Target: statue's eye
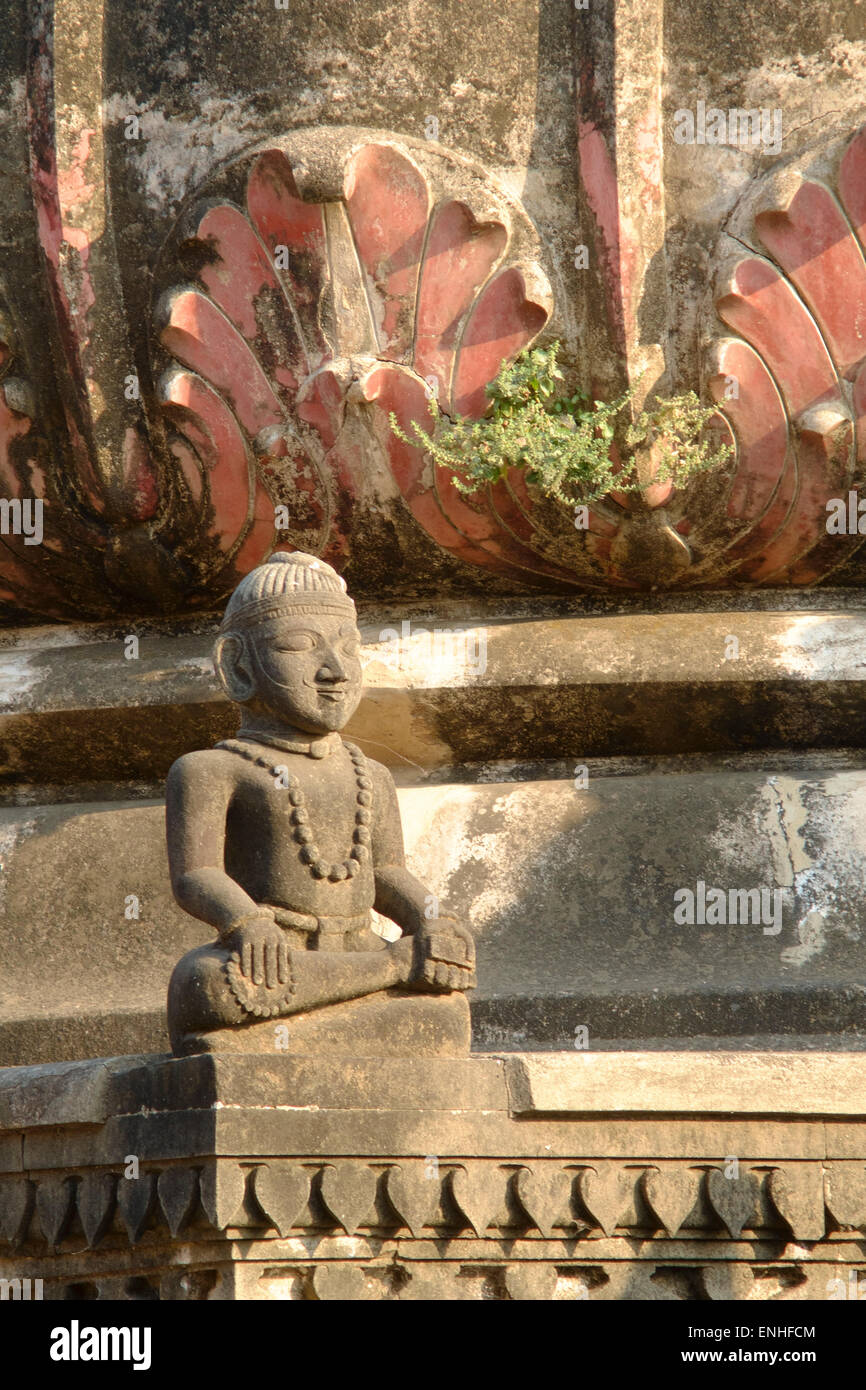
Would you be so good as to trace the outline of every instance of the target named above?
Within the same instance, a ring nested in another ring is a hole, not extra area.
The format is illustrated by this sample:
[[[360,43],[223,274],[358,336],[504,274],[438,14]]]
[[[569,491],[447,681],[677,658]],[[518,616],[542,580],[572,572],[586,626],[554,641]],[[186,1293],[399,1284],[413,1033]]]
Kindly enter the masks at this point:
[[[312,650],[316,644],[314,637],[308,633],[298,633],[290,636],[282,637],[275,647],[276,652],[298,653]]]
[[[344,652],[350,656],[355,656],[359,654],[360,650],[360,642],[356,639],[346,639],[342,644]]]

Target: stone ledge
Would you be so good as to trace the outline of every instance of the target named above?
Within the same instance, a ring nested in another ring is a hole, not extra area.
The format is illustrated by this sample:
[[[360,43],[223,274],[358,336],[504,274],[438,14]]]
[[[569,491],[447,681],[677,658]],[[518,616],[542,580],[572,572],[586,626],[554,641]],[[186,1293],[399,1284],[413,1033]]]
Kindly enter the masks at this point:
[[[623,1054],[510,1056],[312,1065],[308,1059],[124,1057],[0,1072],[0,1097],[4,1097],[11,1163],[0,1181],[0,1279],[42,1278],[48,1298],[517,1298],[828,1298],[862,1265],[862,1231],[866,1222],[866,1118],[856,1059],[833,1054],[764,1056]]]
[[[498,1057],[353,1059],[283,1055],[276,1051],[273,1055],[203,1055],[181,1058],[161,1054],[91,1059],[75,1062],[0,1068],[0,1131],[75,1125],[96,1125],[108,1121],[194,1111],[257,1110],[290,1112],[319,1111],[441,1110],[455,1113],[463,1109],[507,1112],[508,1103],[502,1061]]]
[[[388,765],[427,768],[511,758],[602,757],[866,744],[862,683],[866,677],[866,613],[839,611],[670,613],[591,617],[508,617],[475,622],[444,613],[431,625],[441,630],[467,629],[467,637],[431,662],[422,622],[404,642],[398,666],[389,665],[379,638],[388,621],[363,628],[366,696],[347,732]],[[178,755],[231,733],[235,717],[211,670],[209,633],[142,636],[138,660],[125,660],[122,638],[55,646],[50,629],[0,651],[0,778],[38,782],[162,777]],[[728,636],[739,639],[739,659],[725,659]],[[485,662],[469,660],[469,652],[484,652]]]
[[[866,1117],[866,1066],[860,1053],[768,1053],[633,1052],[504,1054],[511,1113],[515,1115],[614,1113],[632,1114],[808,1116]]]
[[[286,1055],[173,1057],[160,1055],[123,1057],[0,1069],[0,1131],[75,1125],[211,1110],[226,1119],[224,1112],[279,1111],[286,1121],[320,1111],[394,1113],[402,1111],[556,1116],[627,1115],[830,1117],[866,1118],[866,1067],[861,1053],[823,1052],[579,1052],[482,1054],[463,1059],[438,1058],[328,1059]]]

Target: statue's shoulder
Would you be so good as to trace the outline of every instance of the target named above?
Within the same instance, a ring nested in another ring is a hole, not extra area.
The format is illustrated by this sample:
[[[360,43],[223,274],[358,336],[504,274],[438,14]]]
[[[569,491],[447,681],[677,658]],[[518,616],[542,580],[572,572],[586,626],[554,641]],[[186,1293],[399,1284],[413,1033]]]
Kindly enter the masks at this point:
[[[172,765],[168,774],[168,784],[178,787],[195,785],[205,781],[226,780],[233,779],[239,760],[236,755],[225,749],[216,747],[208,749],[195,750],[181,756]]]

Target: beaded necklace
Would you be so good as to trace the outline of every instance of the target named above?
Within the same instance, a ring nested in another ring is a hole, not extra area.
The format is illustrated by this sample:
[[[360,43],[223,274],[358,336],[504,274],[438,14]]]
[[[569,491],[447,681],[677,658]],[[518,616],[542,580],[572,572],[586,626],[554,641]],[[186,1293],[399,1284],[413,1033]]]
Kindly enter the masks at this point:
[[[357,746],[347,742],[343,744],[352,760],[357,788],[357,803],[353,836],[354,843],[347,857],[339,862],[329,862],[321,854],[315,843],[304,796],[297,778],[288,772],[288,795],[292,808],[293,838],[300,847],[300,858],[309,868],[314,878],[338,882],[355,876],[363,862],[369,857],[371,840],[370,828],[373,783],[368,773],[365,756]],[[220,742],[215,746],[239,755],[277,776],[283,776],[284,764],[274,765],[271,759],[257,753],[247,744],[235,738]]]

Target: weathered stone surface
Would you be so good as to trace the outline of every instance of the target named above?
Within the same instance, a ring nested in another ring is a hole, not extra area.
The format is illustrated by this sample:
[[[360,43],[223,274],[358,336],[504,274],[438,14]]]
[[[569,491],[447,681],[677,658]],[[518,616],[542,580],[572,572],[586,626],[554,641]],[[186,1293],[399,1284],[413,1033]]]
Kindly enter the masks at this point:
[[[264,1214],[273,1224],[282,1236],[286,1236],[294,1225],[300,1225],[300,1219],[308,1205],[310,1189],[309,1173],[302,1165],[277,1162],[273,1164],[261,1164],[255,1168],[254,1187],[255,1199]]]
[[[648,1169],[643,1173],[642,1186],[643,1194],[652,1210],[669,1236],[675,1237],[688,1216],[692,1213],[697,1200],[701,1173],[685,1168],[677,1170]]]
[[[582,1205],[590,1217],[593,1225],[601,1228],[605,1235],[610,1236],[619,1224],[625,1208],[634,1188],[634,1173],[613,1163],[601,1162],[596,1167],[582,1169],[579,1178],[579,1188]]]
[[[795,1238],[800,1241],[820,1240],[826,1231],[823,1172],[816,1164],[801,1164],[772,1172],[767,1179],[768,1192],[776,1208],[789,1225]]]
[[[545,1164],[541,1163],[529,1168],[521,1168],[514,1177],[516,1194],[531,1224],[535,1225],[544,1237],[550,1238],[558,1233],[556,1228],[574,1229],[575,1223],[572,1199],[576,1173],[575,1168],[563,1168],[556,1164]]]
[[[724,1172],[717,1168],[711,1168],[707,1174],[706,1189],[711,1205],[726,1227],[733,1240],[739,1239],[744,1227],[758,1226],[757,1213],[760,1177],[753,1172],[745,1172],[736,1176],[732,1173]]]

